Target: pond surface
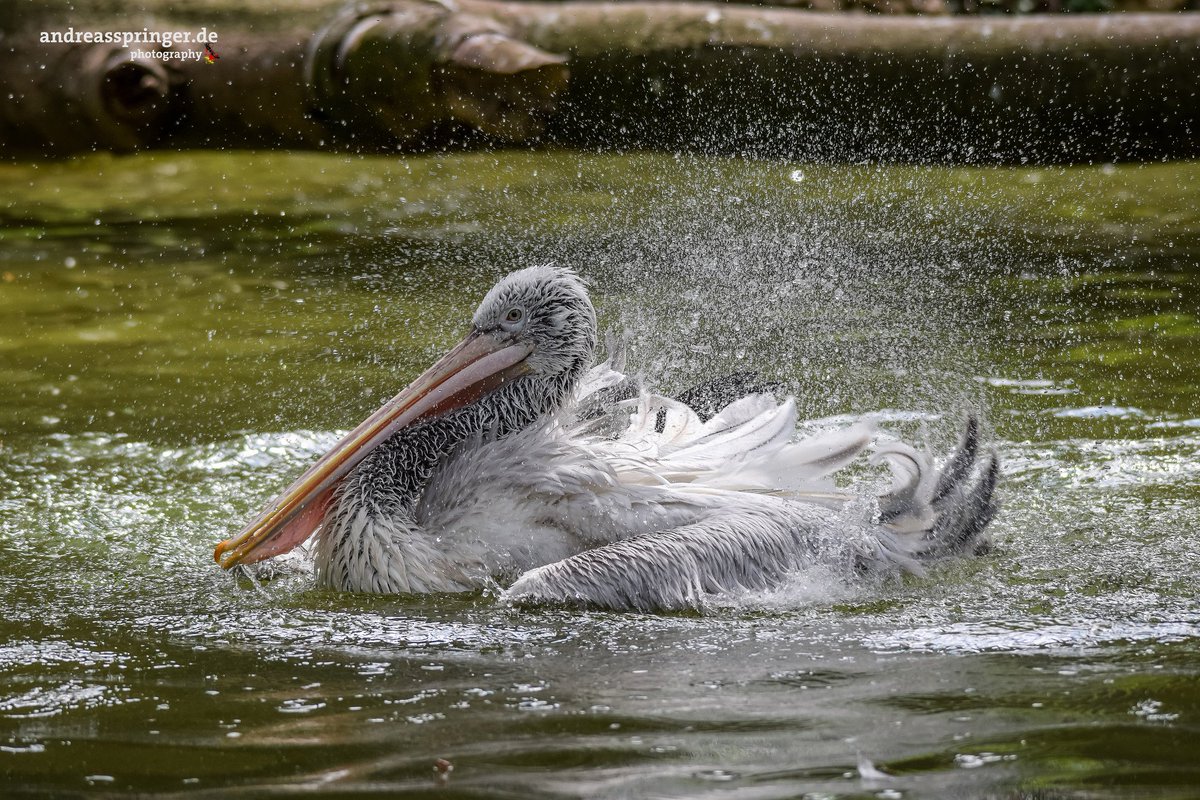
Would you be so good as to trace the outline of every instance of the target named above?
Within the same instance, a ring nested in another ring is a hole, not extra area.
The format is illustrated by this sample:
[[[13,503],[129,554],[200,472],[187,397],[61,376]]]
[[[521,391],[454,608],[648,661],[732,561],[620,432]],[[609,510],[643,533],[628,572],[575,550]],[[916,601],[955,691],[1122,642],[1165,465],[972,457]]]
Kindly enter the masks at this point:
[[[268,154],[167,154],[0,166],[0,549],[0,774],[5,796],[68,796],[130,792],[197,796],[682,797],[1194,797],[1200,778],[1200,476],[1200,164],[1001,169],[822,166],[640,154],[512,153],[395,158]],[[981,412],[1006,472],[992,554],[891,585],[854,587],[806,574],[770,596],[731,598],[699,614],[652,616],[509,609],[488,595],[380,599],[315,591],[302,573],[259,584],[217,569],[211,550],[323,449],[459,338],[480,295],[505,271],[540,261],[571,265],[591,279],[603,326],[630,332],[635,364],[668,391],[727,370],[752,368],[789,385],[811,427],[878,410],[885,427],[945,449],[969,408]],[[859,775],[859,754],[891,777]]]

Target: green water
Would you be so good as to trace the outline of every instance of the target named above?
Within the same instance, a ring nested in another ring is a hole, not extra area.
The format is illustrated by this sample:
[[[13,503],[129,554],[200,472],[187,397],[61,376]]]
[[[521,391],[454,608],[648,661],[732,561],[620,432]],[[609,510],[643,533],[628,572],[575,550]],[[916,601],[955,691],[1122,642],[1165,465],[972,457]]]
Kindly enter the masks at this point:
[[[385,796],[428,793],[443,797],[1195,797],[1200,788],[1200,411],[1194,398],[1200,348],[1200,164],[1008,169],[837,167],[666,156],[515,153],[395,158],[265,154],[167,154],[0,167],[0,607],[0,795]],[[547,261],[574,266],[591,280],[604,326],[629,332],[636,366],[669,390],[727,369],[753,368],[789,385],[810,428],[878,409],[883,426],[945,448],[967,408],[980,411],[1006,470],[993,554],[896,585],[852,587],[808,574],[768,596],[735,598],[698,615],[646,616],[507,609],[490,597],[371,598],[313,591],[302,573],[257,586],[217,569],[211,549],[316,455],[457,339],[482,292],[510,268]],[[893,778],[864,781],[855,770],[860,751]],[[438,757],[454,764],[444,783],[433,772]]]

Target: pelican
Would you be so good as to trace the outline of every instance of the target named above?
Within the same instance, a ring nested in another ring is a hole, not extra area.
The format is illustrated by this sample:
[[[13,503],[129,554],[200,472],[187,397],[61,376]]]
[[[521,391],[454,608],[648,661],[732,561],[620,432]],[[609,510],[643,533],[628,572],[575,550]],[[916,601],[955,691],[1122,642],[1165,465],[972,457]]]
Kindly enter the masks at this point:
[[[624,374],[618,347],[611,347],[608,360],[591,367],[597,343],[597,317],[582,279],[570,269],[536,266],[509,274],[487,293],[464,340],[340,441],[234,537],[219,543],[214,556],[224,569],[281,555],[311,539],[318,583],[334,590],[390,594],[476,591],[499,586],[507,600],[617,610],[660,611],[701,607],[717,596],[769,590],[811,566],[831,569],[848,580],[919,572],[930,562],[980,552],[987,548],[985,529],[996,510],[997,458],[979,456],[977,423],[970,417],[957,449],[938,471],[928,453],[877,433],[869,422],[797,442],[795,400],[752,391],[703,416],[679,400],[641,390]],[[838,488],[832,478],[875,444],[867,463],[888,465],[893,479],[885,491],[861,493]]]

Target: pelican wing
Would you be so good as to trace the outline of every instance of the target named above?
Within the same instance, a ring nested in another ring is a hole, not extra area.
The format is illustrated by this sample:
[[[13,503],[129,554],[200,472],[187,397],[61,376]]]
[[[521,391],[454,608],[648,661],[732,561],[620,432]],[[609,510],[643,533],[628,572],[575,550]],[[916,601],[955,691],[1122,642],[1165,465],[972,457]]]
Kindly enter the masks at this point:
[[[712,515],[702,521],[670,530],[642,535],[588,551],[526,572],[505,592],[506,599],[525,604],[554,603],[601,609],[651,611],[697,608],[710,596],[749,590],[761,590],[779,583],[789,572],[813,562],[811,535],[819,530],[818,507],[795,509],[748,506]]]
[[[880,499],[877,515],[865,516],[850,506],[837,510],[773,495],[710,488],[709,493],[721,496],[694,520],[674,528],[645,533],[532,569],[524,574],[505,592],[507,600],[524,604],[552,603],[616,610],[675,610],[700,607],[712,596],[765,589],[780,584],[789,574],[818,563],[849,577],[907,572],[919,574],[928,562],[986,548],[983,530],[997,509],[993,495],[999,472],[994,454],[977,469],[977,426],[972,418],[958,448],[939,475],[933,468],[932,460],[907,447],[883,448],[883,458],[900,466],[892,491]],[[842,458],[845,451],[834,450],[832,458]]]
[[[790,441],[796,425],[796,407],[792,397],[781,403],[765,393],[740,398],[703,424],[691,410],[676,401],[651,394],[640,397],[621,436],[604,447],[625,482],[780,494],[821,503],[845,501],[849,496],[835,489],[831,477],[865,451],[876,434],[873,425],[865,422],[797,442]]]

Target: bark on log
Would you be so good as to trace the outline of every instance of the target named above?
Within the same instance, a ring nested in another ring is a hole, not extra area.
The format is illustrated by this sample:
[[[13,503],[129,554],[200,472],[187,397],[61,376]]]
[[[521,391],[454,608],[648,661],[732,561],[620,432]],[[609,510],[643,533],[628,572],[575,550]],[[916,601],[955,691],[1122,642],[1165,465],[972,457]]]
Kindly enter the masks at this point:
[[[50,45],[20,53],[17,62],[79,64],[69,92],[30,86],[17,69],[0,75],[0,90],[18,98],[0,111],[0,142],[39,152],[63,152],[90,146],[423,148],[465,141],[538,142],[603,147],[651,147],[823,159],[872,158],[918,161],[1064,161],[1200,156],[1200,15],[1111,15],[1044,18],[887,18],[694,3],[500,3],[487,0],[404,1],[345,9],[320,31],[243,36],[223,29],[218,64],[188,62],[165,69]],[[54,126],[55,113],[77,121],[68,129]]]

